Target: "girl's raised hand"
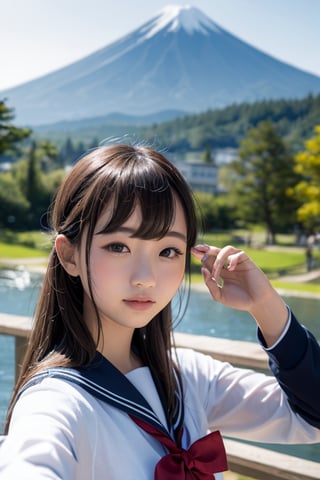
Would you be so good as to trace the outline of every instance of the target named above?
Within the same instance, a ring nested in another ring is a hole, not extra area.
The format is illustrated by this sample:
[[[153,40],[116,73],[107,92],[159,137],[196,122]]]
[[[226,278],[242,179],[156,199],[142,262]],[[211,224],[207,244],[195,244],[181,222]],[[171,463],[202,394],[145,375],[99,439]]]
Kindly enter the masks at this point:
[[[226,246],[221,248],[205,245],[198,245],[192,249],[192,254],[201,261],[203,265],[202,270],[205,282],[214,300],[224,304],[230,307],[251,312],[254,308],[256,304],[268,298],[273,291],[276,294],[266,276],[260,269],[248,256],[245,252],[232,246]]]

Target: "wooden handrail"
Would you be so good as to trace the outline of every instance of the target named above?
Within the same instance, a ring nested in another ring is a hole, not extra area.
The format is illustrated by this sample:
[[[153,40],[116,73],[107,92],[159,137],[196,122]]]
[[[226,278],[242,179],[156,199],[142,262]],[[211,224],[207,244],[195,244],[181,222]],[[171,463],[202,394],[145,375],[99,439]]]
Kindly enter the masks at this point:
[[[236,365],[256,369],[268,369],[268,363],[267,356],[257,343],[252,342],[240,341],[219,338],[175,332],[174,336],[176,347],[191,348],[222,361],[228,361]],[[30,332],[32,321],[30,317],[19,316],[0,313],[0,334],[5,334],[14,336],[18,341],[20,350],[19,359],[23,358],[23,346],[27,346],[25,340],[28,336]]]
[[[229,469],[234,472],[260,480],[320,480],[320,463],[307,460],[278,452],[264,448],[246,444],[239,441],[224,439],[225,448],[227,453]]]
[[[225,443],[230,471],[262,480],[320,480],[320,463],[313,462],[289,455],[287,455],[263,448],[250,445],[235,440],[225,439]],[[176,332],[174,335],[176,347],[191,348],[220,360],[227,361],[239,366],[256,369],[264,369],[268,368],[267,356],[263,350],[255,343],[181,333]],[[25,351],[32,322],[31,318],[0,313],[0,334],[11,335],[15,337],[15,362],[17,375]]]
[[[267,355],[257,343],[245,341],[241,341],[205,336],[189,334],[185,333],[175,332],[174,336],[176,347],[190,348],[210,356],[218,360],[229,362],[236,365],[249,368],[263,370],[268,369],[268,359]]]
[[[27,344],[27,338],[31,332],[32,319],[28,317],[0,313],[0,334],[10,335],[15,338],[15,378],[17,378],[19,373],[20,367],[26,350]]]

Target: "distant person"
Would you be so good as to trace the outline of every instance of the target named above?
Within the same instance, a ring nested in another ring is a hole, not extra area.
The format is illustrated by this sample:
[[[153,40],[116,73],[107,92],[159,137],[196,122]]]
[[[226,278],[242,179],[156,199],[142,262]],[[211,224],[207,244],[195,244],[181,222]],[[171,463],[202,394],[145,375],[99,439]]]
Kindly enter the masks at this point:
[[[314,261],[313,252],[315,240],[315,236],[311,235],[307,238],[306,249],[306,254],[307,270],[308,272],[312,270],[314,267]]]
[[[306,249],[306,255],[307,267],[307,271],[310,272],[313,268],[313,261],[314,263],[313,256],[313,246],[309,244],[307,244]]]
[[[0,449],[0,478],[8,480],[26,479],[39,480],[145,480],[220,479],[227,466],[221,434],[260,442],[299,443],[320,442],[320,348],[312,334],[301,326],[262,272],[244,252],[231,246],[220,248],[201,244],[194,247],[197,237],[196,214],[191,191],[179,171],[159,153],[146,147],[121,145],[98,148],[86,154],[75,166],[58,192],[52,213],[52,223],[55,240],[36,311],[29,345],[9,409],[6,428],[7,437]],[[237,368],[188,349],[174,349],[172,337],[171,301],[176,294],[190,265],[191,253],[202,262],[204,280],[213,299],[236,309],[248,311],[257,322],[259,341],[269,356],[275,377]]]

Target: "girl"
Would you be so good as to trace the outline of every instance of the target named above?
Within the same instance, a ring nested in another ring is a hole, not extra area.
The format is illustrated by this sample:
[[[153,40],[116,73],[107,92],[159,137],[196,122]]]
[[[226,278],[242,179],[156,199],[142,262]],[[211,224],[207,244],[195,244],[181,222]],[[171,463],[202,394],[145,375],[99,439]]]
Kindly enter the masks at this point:
[[[159,153],[145,147],[116,145],[92,150],[77,163],[58,192],[52,214],[52,223],[56,236],[39,300],[29,345],[8,413],[5,442],[0,450],[0,477],[7,479],[117,480],[121,479],[158,480],[222,478],[219,473],[227,469],[221,434],[257,441],[284,442],[320,442],[320,348],[312,334],[302,327],[259,269],[244,252],[229,246],[221,249],[204,245],[193,246],[197,237],[195,208],[190,190],[179,172]],[[271,366],[277,379],[250,371],[239,369],[192,351],[173,348],[170,302],[177,292],[190,265],[190,252],[202,260],[204,280],[213,298],[227,305],[250,312],[257,323],[259,340],[269,355]]]

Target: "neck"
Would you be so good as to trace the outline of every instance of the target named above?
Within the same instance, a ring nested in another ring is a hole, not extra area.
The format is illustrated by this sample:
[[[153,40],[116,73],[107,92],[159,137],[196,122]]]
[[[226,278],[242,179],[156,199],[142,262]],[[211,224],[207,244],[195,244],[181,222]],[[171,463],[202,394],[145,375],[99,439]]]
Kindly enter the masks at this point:
[[[97,345],[97,350],[119,370],[124,374],[142,366],[142,362],[134,353],[131,347],[133,334],[135,329],[124,325],[122,325],[107,318],[101,318],[102,329],[100,336],[98,333],[98,327],[96,319],[96,315],[91,302],[84,302],[84,317],[93,339],[96,341],[99,337],[99,341]]]
[[[132,351],[132,340],[134,329],[132,329],[114,324],[109,324],[103,326],[99,342],[97,346],[97,350],[119,370],[125,374],[133,370],[142,366],[142,363],[138,356]],[[98,338],[97,332],[91,331],[93,338]]]
[[[113,342],[112,341],[112,345],[107,345],[104,341],[102,346],[98,345],[97,350],[118,369],[121,373],[126,374],[134,370],[143,366],[141,359],[137,356],[134,353],[131,349],[131,342],[129,347],[121,350],[117,347],[117,343]]]

